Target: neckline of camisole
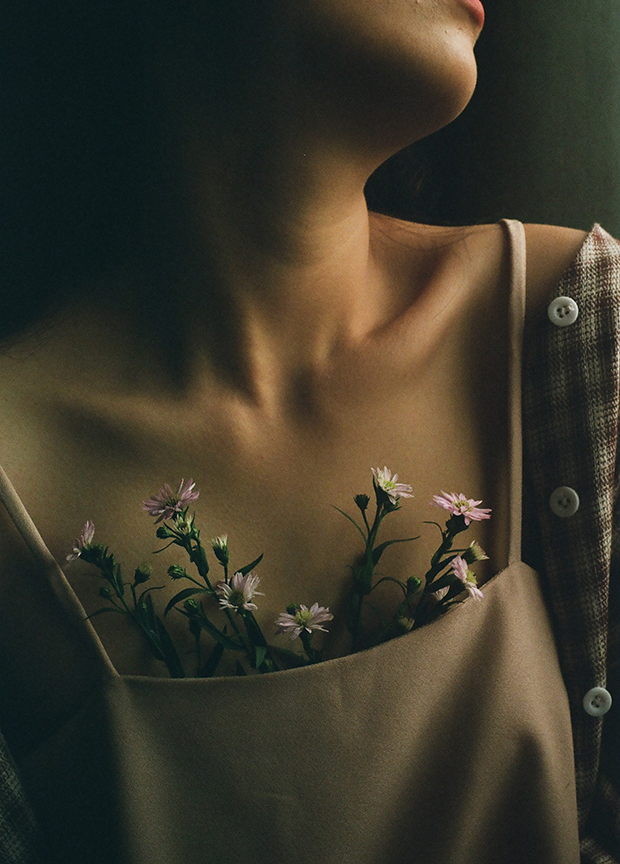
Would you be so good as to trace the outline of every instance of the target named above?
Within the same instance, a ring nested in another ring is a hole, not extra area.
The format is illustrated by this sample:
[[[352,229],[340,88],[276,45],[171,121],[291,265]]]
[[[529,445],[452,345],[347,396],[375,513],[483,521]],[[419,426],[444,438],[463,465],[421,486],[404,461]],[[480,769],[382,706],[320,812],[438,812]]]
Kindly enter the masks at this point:
[[[522,350],[526,287],[526,242],[523,224],[519,220],[503,219],[498,223],[503,225],[508,235],[510,262],[509,315],[509,447],[509,553],[508,566],[485,584],[490,585],[514,565],[521,563],[522,501],[522,419],[521,396]],[[63,570],[53,556],[4,470],[0,464],[0,500],[35,558],[42,566],[45,577],[80,634],[93,649],[104,676],[120,679],[142,679],[151,680],[151,676],[121,675],[116,669]],[[204,679],[183,678],[185,682]],[[152,680],[169,681],[164,678]]]

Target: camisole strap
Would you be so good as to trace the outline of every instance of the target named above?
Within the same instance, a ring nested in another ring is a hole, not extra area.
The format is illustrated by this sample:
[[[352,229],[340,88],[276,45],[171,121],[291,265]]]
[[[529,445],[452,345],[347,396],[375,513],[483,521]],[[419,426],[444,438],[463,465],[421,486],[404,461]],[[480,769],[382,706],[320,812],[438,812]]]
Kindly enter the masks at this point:
[[[521,561],[522,515],[522,472],[523,462],[522,437],[522,357],[526,291],[526,241],[524,227],[520,221],[508,219],[501,220],[508,232],[510,247],[510,267],[511,277],[509,304],[509,403],[509,435],[510,459],[509,492],[510,533],[509,546],[509,565]]]
[[[0,499],[36,561],[40,564],[45,578],[81,637],[92,646],[97,662],[101,664],[102,671],[112,676],[118,675],[93,625],[87,618],[84,608],[61,568],[45,543],[5,471],[0,464]]]

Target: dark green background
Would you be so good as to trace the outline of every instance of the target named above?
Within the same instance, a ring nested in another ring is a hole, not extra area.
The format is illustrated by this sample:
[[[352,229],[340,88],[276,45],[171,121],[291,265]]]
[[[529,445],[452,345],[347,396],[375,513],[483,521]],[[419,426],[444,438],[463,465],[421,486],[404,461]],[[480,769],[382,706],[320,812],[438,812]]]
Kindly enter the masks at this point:
[[[393,158],[373,175],[367,189],[370,205],[402,217],[444,224],[469,224],[495,221],[502,217],[588,229],[596,220],[615,236],[620,236],[620,0],[485,0],[486,23],[475,49],[479,71],[477,91],[465,111],[447,127]]]

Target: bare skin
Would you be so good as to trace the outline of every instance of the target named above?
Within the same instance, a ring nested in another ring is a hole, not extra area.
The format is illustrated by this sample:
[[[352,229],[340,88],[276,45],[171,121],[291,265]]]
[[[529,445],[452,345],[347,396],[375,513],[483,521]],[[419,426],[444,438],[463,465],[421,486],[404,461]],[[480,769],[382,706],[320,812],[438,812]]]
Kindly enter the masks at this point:
[[[245,564],[263,551],[258,618],[269,638],[273,621],[289,602],[328,605],[336,617],[324,642],[326,658],[349,649],[343,614],[350,564],[360,548],[359,535],[330,505],[353,511],[352,494],[371,490],[370,467],[387,465],[413,486],[415,497],[385,523],[386,536],[422,535],[417,541],[387,550],[381,571],[400,578],[422,573],[437,542],[438,530],[421,522],[442,516],[428,502],[442,488],[482,499],[494,517],[464,535],[479,540],[491,558],[477,568],[480,584],[507,566],[507,246],[501,225],[438,229],[367,213],[362,191],[366,176],[392,152],[448,122],[466,105],[476,80],[472,49],[478,32],[465,9],[423,4],[420,43],[399,44],[402,28],[386,34],[373,59],[373,84],[392,84],[395,67],[416,99],[406,112],[396,93],[391,108],[376,93],[377,104],[352,108],[338,69],[331,89],[318,87],[319,68],[283,50],[283,69],[264,68],[261,108],[268,109],[269,135],[252,125],[239,147],[225,121],[208,134],[188,109],[196,95],[171,86],[172,96],[183,93],[173,149],[183,170],[178,174],[194,243],[174,281],[154,288],[147,328],[127,295],[125,304],[92,299],[45,337],[23,342],[0,359],[2,465],[60,565],[87,518],[96,525],[96,540],[110,547],[128,575],[146,559],[155,566],[162,604],[178,589],[164,574],[169,563],[186,563],[176,546],[153,558],[151,551],[162,546],[140,502],[168,483],[192,476],[202,494],[195,507],[203,540],[227,532],[235,566]],[[38,699],[46,716],[62,710],[77,658],[63,643],[51,604],[23,543],[0,508],[0,646],[18,743],[20,718],[32,728]],[[554,286],[584,241],[584,231],[528,224],[528,317],[540,315]],[[317,22],[350,49],[351,71],[357,72],[375,25],[371,6],[317,2],[310,4],[317,21],[303,19],[304,4],[290,4],[282,19],[282,34],[296,29],[310,46]],[[167,675],[125,620],[102,615],[96,626],[117,669],[124,674]],[[64,569],[89,614],[101,606],[94,569],[77,561]],[[369,139],[364,113],[379,106],[392,114]],[[32,663],[41,645],[47,646],[42,666],[50,670],[50,690],[41,696],[42,667]],[[183,618],[170,615],[170,630],[191,649]],[[391,607],[394,594],[387,585],[374,599],[383,610]],[[19,623],[27,609],[37,623],[37,639]],[[163,292],[179,291],[176,309],[163,303]],[[295,101],[302,88],[313,98]]]
[[[443,311],[446,336],[421,347],[414,303],[401,319],[348,354],[313,387],[308,384],[301,412],[287,419],[241,403],[229,393],[207,394],[199,405],[141,398],[110,399],[61,375],[49,374],[57,360],[81,343],[79,332],[63,330],[30,358],[0,362],[2,463],[57,561],[61,564],[89,614],[102,606],[96,569],[79,561],[69,564],[64,559],[86,518],[96,523],[96,539],[111,547],[128,576],[145,559],[155,566],[155,584],[167,585],[158,599],[162,604],[179,588],[164,574],[169,563],[187,563],[176,546],[154,557],[149,553],[165,545],[154,537],[154,520],[141,510],[141,501],[158,490],[159,484],[193,476],[202,493],[194,508],[203,539],[227,531],[235,565],[244,564],[263,551],[266,558],[256,571],[262,578],[258,618],[269,638],[275,617],[289,602],[321,603],[336,614],[323,640],[326,658],[348,651],[349,639],[343,620],[343,603],[350,581],[347,566],[361,547],[357,533],[330,505],[353,511],[352,494],[371,489],[370,466],[387,464],[413,485],[415,497],[385,523],[385,537],[422,534],[419,540],[387,550],[381,572],[401,578],[422,573],[437,542],[438,530],[421,522],[442,516],[428,501],[442,488],[481,498],[494,511],[491,521],[477,524],[464,537],[477,538],[491,559],[476,566],[480,584],[506,567],[508,542],[506,417],[506,247],[500,226],[481,226],[455,244],[476,254],[447,261],[456,252],[451,243],[440,255],[445,280],[428,302]],[[25,546],[2,509],[0,513],[1,598],[5,691],[13,694],[13,715],[20,717],[13,733],[16,748],[37,735],[36,714],[61,714],[79,683],[80,654],[59,625],[59,615]],[[555,285],[583,242],[584,231],[528,224],[528,318],[543,314]],[[124,619],[103,615],[95,624],[116,668],[123,674],[168,675],[164,667],[152,658],[139,634]],[[189,651],[193,647],[181,615],[167,618],[171,633]],[[387,613],[395,595],[387,584],[373,599]],[[461,260],[459,293],[455,299],[456,261]],[[48,694],[43,683],[48,663],[50,672]],[[403,225],[390,225],[402,240]],[[219,674],[234,671],[225,663]],[[36,623],[24,630],[25,618]]]

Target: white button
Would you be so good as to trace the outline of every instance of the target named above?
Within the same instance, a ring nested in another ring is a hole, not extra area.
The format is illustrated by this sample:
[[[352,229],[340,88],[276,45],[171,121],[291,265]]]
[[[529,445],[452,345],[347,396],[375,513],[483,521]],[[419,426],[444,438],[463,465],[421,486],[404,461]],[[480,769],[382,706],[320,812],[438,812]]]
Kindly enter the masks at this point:
[[[597,717],[606,714],[610,709],[612,702],[612,697],[608,690],[602,687],[594,687],[587,692],[583,700],[583,706],[585,711],[591,716]]]
[[[565,296],[561,296],[554,299],[549,305],[547,311],[550,321],[555,325],[559,327],[565,327],[574,323],[578,316],[579,309],[577,303],[571,298]]]
[[[579,508],[580,504],[579,496],[575,490],[565,485],[554,490],[551,495],[549,501],[550,507],[553,513],[558,516],[564,518],[569,517],[575,514]]]

